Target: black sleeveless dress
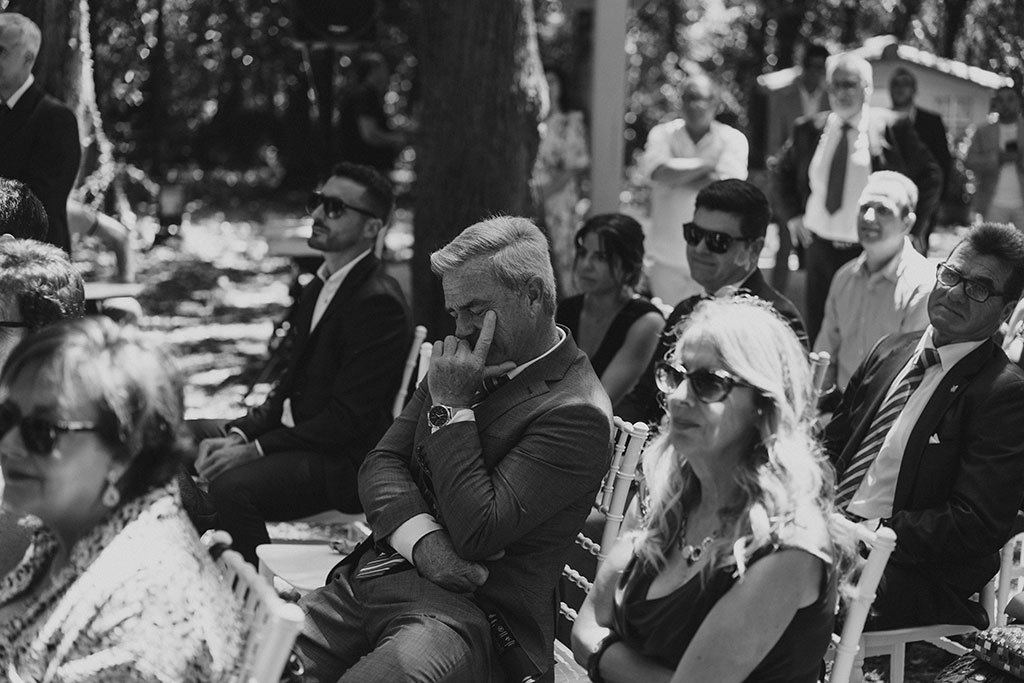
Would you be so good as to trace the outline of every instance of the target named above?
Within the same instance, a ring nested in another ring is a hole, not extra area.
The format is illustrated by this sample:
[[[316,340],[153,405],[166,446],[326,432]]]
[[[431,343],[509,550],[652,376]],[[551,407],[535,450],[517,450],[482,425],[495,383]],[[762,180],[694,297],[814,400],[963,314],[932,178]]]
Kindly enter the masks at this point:
[[[589,358],[598,377],[601,376],[623,344],[630,328],[639,318],[651,312],[656,312],[661,315],[660,310],[646,298],[637,295],[622,307],[609,327],[596,353]],[[579,336],[579,325],[584,295],[578,295],[562,300],[558,305],[556,313],[556,322],[568,328],[577,340]]]
[[[674,670],[705,618],[717,602],[735,583],[734,566],[716,570],[704,584],[699,574],[668,595],[649,600],[645,597],[656,573],[649,566],[634,556],[619,580],[615,593],[613,630],[629,645],[641,653]],[[829,563],[818,599],[810,605],[797,611],[789,625],[769,652],[746,679],[746,683],[815,683],[819,677],[822,658],[831,640],[837,593],[835,573]],[[801,545],[770,545],[754,555],[750,564],[778,550],[795,547],[825,560],[830,554],[819,549],[810,549]]]

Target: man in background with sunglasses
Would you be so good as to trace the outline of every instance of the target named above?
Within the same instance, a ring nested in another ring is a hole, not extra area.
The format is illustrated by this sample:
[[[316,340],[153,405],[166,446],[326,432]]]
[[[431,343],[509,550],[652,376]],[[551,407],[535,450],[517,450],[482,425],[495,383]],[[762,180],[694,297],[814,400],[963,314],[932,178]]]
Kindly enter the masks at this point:
[[[928,298],[935,282],[935,267],[915,249],[909,238],[910,231],[916,220],[917,188],[905,175],[892,171],[879,171],[871,175],[860,198],[857,222],[858,240],[864,251],[859,257],[843,265],[834,276],[827,299],[823,324],[814,344],[814,350],[829,352],[832,361],[826,386],[834,384],[840,392],[845,388],[853,372],[879,339],[887,335],[923,330],[929,323],[927,308]]]
[[[654,364],[668,357],[676,340],[676,327],[681,320],[690,314],[702,298],[739,291],[767,301],[788,323],[805,347],[809,346],[802,319],[794,304],[768,284],[758,268],[759,257],[764,244],[771,211],[767,198],[757,186],[744,180],[730,179],[713,182],[699,192],[696,198],[693,220],[684,224],[681,231],[690,272],[703,291],[681,301],[667,318],[663,334],[645,373],[617,409],[620,417],[633,421],[660,422],[663,411],[657,399],[658,390],[655,384]]]
[[[917,186],[919,195],[913,236],[920,235],[938,203],[942,180],[941,169],[917,134],[911,121],[897,112],[869,106],[873,85],[872,66],[862,57],[851,52],[829,58],[827,65],[826,86],[832,110],[797,120],[773,170],[774,208],[782,230],[791,230],[797,241],[804,246],[807,271],[804,312],[810,338],[815,339],[821,326],[829,286],[835,271],[860,253],[856,227],[858,200],[872,171],[896,170],[909,177]]]
[[[940,623],[989,625],[983,607],[970,599],[998,570],[1000,548],[1010,537],[1024,484],[1024,372],[1009,360],[992,336],[1013,310],[1024,287],[1024,236],[1009,225],[988,223],[973,229],[937,268],[937,280],[928,299],[929,326],[925,331],[884,337],[854,373],[835,416],[825,429],[825,448],[836,469],[836,507],[853,519],[891,527],[897,534],[897,547],[889,560],[868,621],[869,631]]]
[[[391,406],[412,339],[407,305],[398,283],[385,272],[373,250],[379,234],[387,225],[394,201],[390,183],[370,167],[343,163],[336,166],[319,191],[312,194],[308,207],[314,223],[308,245],[324,254],[324,262],[303,291],[291,323],[292,353],[284,376],[263,404],[233,422],[218,420],[192,421],[193,429],[201,441],[195,463],[196,472],[210,483],[209,492],[221,527],[232,534],[234,547],[250,562],[256,563],[255,546],[269,541],[264,521],[287,521],[331,509],[361,512],[356,476],[360,463],[391,423]]]

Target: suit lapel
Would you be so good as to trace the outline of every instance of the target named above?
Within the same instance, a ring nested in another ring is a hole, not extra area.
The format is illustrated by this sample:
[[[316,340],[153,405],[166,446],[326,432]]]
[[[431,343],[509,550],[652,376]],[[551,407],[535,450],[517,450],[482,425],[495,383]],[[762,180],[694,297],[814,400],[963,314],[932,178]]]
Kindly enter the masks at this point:
[[[911,432],[902,458],[894,498],[894,509],[900,509],[911,492],[918,477],[918,471],[922,463],[924,451],[930,438],[935,432],[940,422],[951,406],[969,385],[970,381],[981,369],[991,356],[994,344],[990,339],[963,358],[945,375],[936,388]]]
[[[312,345],[312,340],[318,336],[322,330],[341,314],[351,300],[354,294],[376,269],[378,264],[376,257],[371,253],[362,259],[345,278],[329,303],[317,326],[308,336],[309,343],[304,346],[303,352]]]
[[[474,409],[475,417],[481,432],[497,419],[519,404],[534,397],[545,394],[549,391],[549,383],[562,379],[570,366],[575,360],[579,352],[571,333],[563,327],[567,338],[549,355],[529,367],[513,380],[498,389]]]
[[[0,151],[18,141],[21,133],[39,105],[44,95],[38,83],[33,83],[18,101],[14,108],[5,119],[4,126],[0,133]]]

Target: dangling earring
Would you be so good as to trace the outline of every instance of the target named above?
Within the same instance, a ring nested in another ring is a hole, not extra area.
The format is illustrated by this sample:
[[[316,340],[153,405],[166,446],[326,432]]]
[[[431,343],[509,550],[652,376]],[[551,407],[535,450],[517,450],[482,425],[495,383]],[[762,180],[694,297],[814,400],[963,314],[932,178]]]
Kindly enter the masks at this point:
[[[115,508],[119,503],[121,499],[121,495],[119,490],[116,485],[113,473],[107,475],[107,485],[102,495],[102,503],[109,508]]]

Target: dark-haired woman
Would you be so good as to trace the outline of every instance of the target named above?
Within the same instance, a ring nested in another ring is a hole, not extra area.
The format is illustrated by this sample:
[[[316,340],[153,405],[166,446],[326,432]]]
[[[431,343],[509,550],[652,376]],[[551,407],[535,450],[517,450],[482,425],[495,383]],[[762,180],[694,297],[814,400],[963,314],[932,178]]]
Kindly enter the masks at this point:
[[[601,214],[588,219],[575,235],[576,255],[574,265],[574,278],[580,294],[559,302],[556,321],[569,329],[578,345],[588,356],[614,406],[636,383],[653,353],[664,325],[664,319],[658,308],[634,290],[641,274],[644,235],[641,227],[635,219],[622,214]]]
[[[230,679],[239,658],[242,628],[239,608],[182,510],[174,477],[181,451],[182,383],[166,356],[107,319],[96,318],[56,323],[17,345],[0,375],[0,463],[4,478],[3,505],[41,522],[21,563],[0,582],[0,669],[3,680],[45,682],[142,681],[146,682],[215,681]]]

